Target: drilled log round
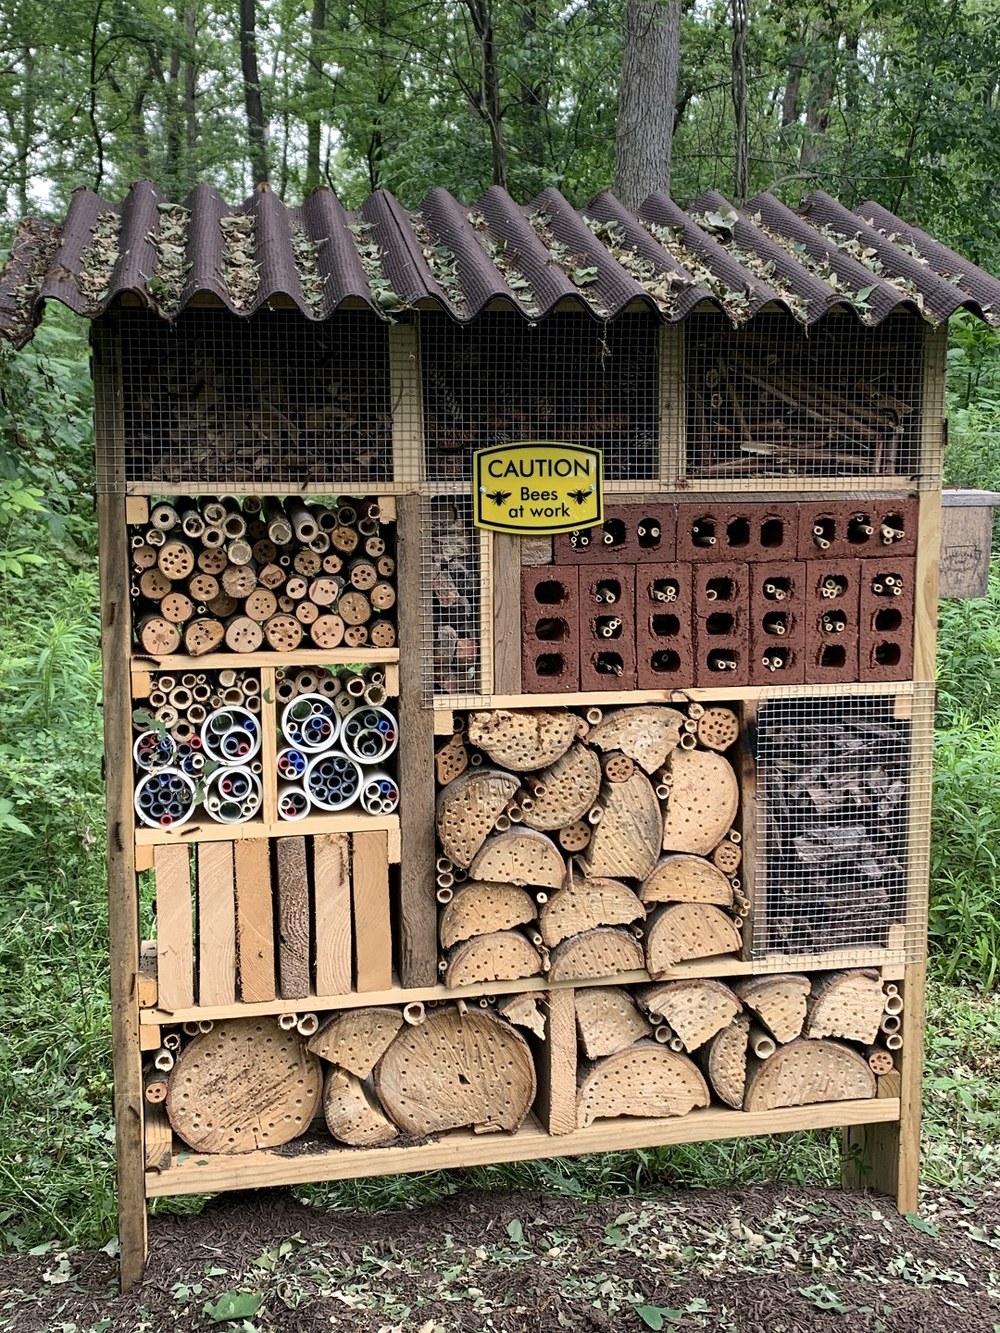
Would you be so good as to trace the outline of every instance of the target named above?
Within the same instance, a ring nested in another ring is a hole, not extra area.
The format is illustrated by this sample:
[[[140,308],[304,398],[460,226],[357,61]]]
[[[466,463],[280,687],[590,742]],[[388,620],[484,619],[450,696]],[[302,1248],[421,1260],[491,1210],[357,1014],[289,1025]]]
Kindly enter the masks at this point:
[[[728,908],[733,906],[733,889],[727,877],[711,863],[700,857],[687,854],[669,854],[662,857],[640,888],[640,897],[645,904],[675,902],[708,903]]]
[[[217,549],[204,549],[198,553],[196,562],[199,569],[203,572],[218,576],[226,568],[228,561],[224,552]]]
[[[212,575],[200,572],[190,578],[187,585],[190,596],[196,601],[206,604],[219,595],[220,587],[217,579]]]
[[[699,1060],[713,1090],[721,1101],[734,1109],[742,1109],[745,1090],[749,1020],[746,1015],[740,1014],[725,1028],[718,1032],[699,1053]]]
[[[732,984],[733,989],[746,1008],[758,1018],[779,1043],[787,1043],[801,1034],[806,1017],[811,984],[808,977],[796,974],[773,974],[765,976],[736,979]]]
[[[258,572],[258,584],[274,592],[286,582],[287,576],[285,571],[279,564],[267,563]]]
[[[539,927],[545,946],[553,948],[565,939],[600,926],[625,925],[645,919],[645,909],[637,897],[624,883],[607,877],[574,877],[549,898],[539,912]]]
[[[745,1111],[764,1111],[781,1107],[806,1105],[824,1102],[872,1098],[876,1095],[876,1079],[863,1056],[847,1046],[835,1041],[797,1039],[781,1047],[765,1061],[749,1059],[744,1104]]]
[[[279,614],[270,618],[264,625],[264,635],[270,647],[276,651],[288,652],[297,649],[301,643],[303,636],[303,628],[293,615]]]
[[[542,970],[542,959],[537,949],[526,936],[514,930],[479,935],[458,944],[449,952],[447,969],[443,977],[445,986],[456,987],[478,983],[516,980],[539,974]]]
[[[228,594],[220,591],[218,595],[206,604],[208,612],[223,621],[236,612],[238,602]]]
[[[721,752],[730,748],[738,739],[740,732],[739,721],[736,714],[728,708],[714,707],[707,709],[697,720],[697,739],[701,745],[711,750]]]
[[[325,1060],[346,1070],[362,1079],[367,1078],[403,1024],[403,1018],[398,1008],[379,1006],[347,1010],[333,1016],[308,1041],[309,1051]]]
[[[302,624],[306,626],[310,626],[319,618],[320,610],[314,603],[308,600],[304,600],[297,603],[294,612],[296,619]]]
[[[651,977],[660,977],[683,961],[738,953],[741,947],[741,937],[731,918],[715,906],[703,904],[677,904],[658,908],[650,915],[646,931],[646,965]]]
[[[327,1073],[323,1094],[323,1112],[329,1132],[336,1140],[355,1147],[372,1147],[382,1145],[398,1137],[398,1129],[385,1114],[372,1091],[355,1075],[344,1069],[334,1068]]]
[[[592,834],[591,824],[583,820],[578,820],[559,829],[558,838],[560,845],[567,853],[577,853],[585,849],[589,844]]]
[[[372,645],[381,648],[391,648],[396,645],[397,639],[395,626],[389,621],[382,619],[372,620],[369,626],[369,634]]]
[[[343,580],[327,576],[312,579],[309,585],[308,590],[309,599],[318,606],[327,607],[334,605],[340,596],[343,585]]]
[[[473,859],[469,868],[472,876],[480,880],[555,889],[561,886],[566,874],[566,865],[556,845],[544,834],[521,826],[487,839]],[[456,864],[463,864],[451,855]]]
[[[369,597],[372,605],[377,611],[385,612],[389,610],[396,604],[396,592],[394,587],[386,581],[380,581],[370,590]]]
[[[345,623],[339,614],[326,614],[318,617],[309,628],[310,637],[316,646],[323,649],[332,649],[338,647],[343,641],[345,633]]]
[[[320,555],[308,549],[298,550],[293,558],[293,570],[304,577],[311,578],[318,574],[322,567],[322,559]],[[270,558],[274,558],[273,554]]]
[[[635,770],[635,761],[620,752],[616,752],[607,756],[602,765],[604,773],[609,782],[619,783],[629,781]]]
[[[263,631],[258,624],[247,616],[238,615],[231,618],[227,623],[225,629],[225,643],[230,650],[236,653],[252,653],[259,649],[263,640]]]
[[[365,645],[368,640],[368,632],[366,627],[362,625],[354,625],[346,627],[344,635],[344,643],[346,647],[356,648]]]
[[[535,1071],[527,1043],[512,1025],[479,1009],[462,1015],[453,1007],[431,1013],[423,1024],[404,1028],[383,1057],[376,1072],[376,1092],[385,1111],[405,1133],[421,1136],[470,1125],[478,1132],[517,1131],[531,1106],[536,1090]]]
[[[698,978],[686,978],[646,988],[640,995],[641,1002],[652,1013],[658,1014],[681,1040],[688,1051],[697,1049],[730,1024],[741,1009],[740,1001],[730,988],[720,981]]]
[[[221,621],[211,618],[200,618],[189,622],[184,631],[184,645],[188,654],[195,657],[205,655],[218,649],[222,643],[225,635],[225,627]]]
[[[580,988],[575,994],[576,1026],[581,1048],[587,1059],[595,1060],[625,1049],[650,1033],[650,1025],[627,990],[610,986]]]
[[[348,579],[352,587],[357,590],[367,592],[373,588],[379,579],[375,565],[369,560],[359,559],[351,562],[348,568]]]
[[[141,619],[137,627],[137,637],[144,651],[153,656],[169,655],[177,652],[181,642],[181,635],[177,625],[162,616],[152,615]]]
[[[678,710],[662,705],[641,705],[622,708],[605,715],[589,733],[588,742],[605,752],[619,751],[636,762],[649,774],[662,767],[679,742],[685,718]]]
[[[711,751],[677,749],[673,754],[671,764],[672,783],[663,830],[663,850],[690,853],[703,856],[709,855],[730,828],[736,815],[739,802],[738,783],[732,767],[724,757]]]
[[[808,1038],[837,1037],[870,1045],[875,1042],[884,1013],[885,998],[879,973],[873,969],[860,969],[813,978],[803,1035]]]
[[[257,587],[246,599],[244,609],[247,616],[255,622],[263,622],[268,620],[277,613],[277,602],[273,593],[265,588]]]
[[[456,734],[435,753],[435,765],[437,782],[440,787],[446,786],[468,769],[469,757],[461,735]]]
[[[443,950],[472,937],[510,929],[534,921],[536,914],[535,900],[524,889],[510,884],[469,881],[456,890],[441,916],[439,924],[439,938]]]
[[[601,797],[602,816],[593,831],[591,840],[583,858],[589,874],[597,876],[622,876],[644,880],[653,870],[660,852],[663,834],[663,818],[661,808],[649,780],[642,772],[636,771],[627,782],[606,784]]]
[[[643,969],[644,964],[643,949],[635,937],[626,931],[607,926],[592,929],[567,939],[556,947],[551,956],[548,976],[551,981],[587,980]]]
[[[599,1118],[616,1118],[620,1116],[659,1117],[684,1116],[692,1110],[709,1105],[710,1095],[704,1077],[690,1058],[653,1041],[641,1041],[627,1049],[602,1059],[585,1072],[578,1089],[578,1127],[585,1128]]]
[[[237,1153],[280,1146],[305,1132],[316,1112],[322,1092],[321,1066],[295,1031],[284,1032],[273,1018],[219,1020],[210,1032],[193,1038],[180,1052],[171,1074],[166,1110],[173,1129],[190,1148],[199,1152]]]
[[[499,709],[486,712],[473,712],[468,716],[468,741],[485,751],[495,763],[516,772],[530,771],[548,767],[567,752],[575,737],[576,717],[564,709],[552,710],[530,709],[514,711]]]
[[[191,548],[186,542],[176,541],[168,541],[159,551],[157,561],[158,568],[168,579],[175,582],[187,579],[192,573],[195,567],[195,556]]]
[[[252,565],[235,565],[229,564],[221,573],[220,580],[223,590],[238,601],[247,598],[254,590],[257,585],[256,573]]]
[[[172,590],[172,581],[157,568],[149,568],[142,573],[139,580],[140,593],[148,600],[158,602]]]
[[[366,623],[372,617],[372,605],[367,597],[362,593],[354,591],[343,594],[340,598],[337,607],[338,613],[345,623],[349,625],[358,625]]]
[[[484,841],[519,786],[518,778],[499,770],[479,768],[461,776],[441,791],[437,798],[436,821],[439,841],[443,854],[460,867],[467,870]],[[503,881],[505,876],[475,875],[480,879]]]
[[[711,854],[711,860],[714,865],[727,876],[732,876],[736,874],[742,862],[742,852],[741,847],[727,839],[717,846]]]
[[[552,831],[581,819],[597,799],[601,784],[601,768],[597,755],[584,744],[576,742],[554,763],[537,775],[543,789],[540,795],[535,796],[532,807],[524,812],[524,823],[535,830]]]
[[[330,532],[330,540],[333,547],[342,554],[350,554],[357,548],[359,540],[359,534],[352,528],[343,525],[339,525]]]
[[[193,615],[194,606],[190,598],[182,592],[172,591],[165,596],[159,604],[159,609],[163,618],[175,624],[183,624]]]

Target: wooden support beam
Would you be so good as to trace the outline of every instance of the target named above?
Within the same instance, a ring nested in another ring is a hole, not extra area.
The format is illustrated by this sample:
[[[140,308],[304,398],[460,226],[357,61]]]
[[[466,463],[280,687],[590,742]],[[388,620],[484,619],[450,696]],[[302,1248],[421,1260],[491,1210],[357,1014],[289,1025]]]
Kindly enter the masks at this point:
[[[315,989],[318,996],[334,995],[349,991],[352,986],[352,928],[350,839],[348,834],[316,835],[313,840],[313,872],[315,907]]]
[[[190,848],[185,845],[157,846],[155,853],[158,984],[160,1006],[168,1010],[190,1007],[194,1002],[194,964],[193,901],[190,867]]]
[[[246,839],[235,843],[235,879],[237,952],[240,996],[244,1002],[273,1001],[276,996],[272,897],[269,847],[265,841]]]
[[[493,622],[493,690],[506,694],[517,694],[521,692],[521,580],[520,539],[508,534],[494,533],[492,543],[493,565],[492,590]]]
[[[279,993],[283,999],[303,998],[310,993],[310,919],[308,873],[305,837],[293,836],[278,840],[276,846],[279,964]]]
[[[354,925],[355,987],[358,992],[384,990],[392,985],[392,943],[389,900],[387,835],[382,832],[352,834],[352,854],[351,877]]]
[[[199,1004],[233,1004],[236,994],[236,951],[234,855],[232,842],[200,843],[197,849],[198,936],[197,943]]]
[[[577,1041],[575,1014],[575,992],[570,989],[551,990],[547,996],[545,1038],[537,1048],[536,1069],[538,1081],[538,1116],[551,1135],[564,1135],[574,1132],[577,1126],[576,1113]]]

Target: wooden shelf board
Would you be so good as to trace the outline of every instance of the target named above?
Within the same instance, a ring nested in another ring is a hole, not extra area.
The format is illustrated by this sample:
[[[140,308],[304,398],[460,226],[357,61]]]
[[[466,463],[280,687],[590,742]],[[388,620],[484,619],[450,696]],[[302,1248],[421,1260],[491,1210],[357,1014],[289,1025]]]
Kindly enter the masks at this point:
[[[128,481],[125,486],[126,494],[155,497],[233,495],[280,495],[340,498],[351,497],[360,498],[390,496],[413,493],[418,490],[417,482],[375,481],[366,486],[356,482],[339,483],[335,481],[327,481],[298,484],[245,480],[234,487],[232,479],[204,479],[197,482],[174,482],[162,480]]]
[[[399,660],[399,648],[379,648],[363,646],[356,649],[301,649],[285,652],[264,649],[244,654],[228,652],[207,654],[197,657],[181,654],[155,656],[134,652],[131,659],[132,673],[146,673],[153,670],[197,671],[213,669],[311,665],[315,666],[376,665],[396,664]]]
[[[135,835],[136,846],[168,845],[184,842],[192,844],[211,841],[235,841],[296,835],[303,836],[314,834],[379,831],[397,832],[399,825],[399,815],[367,815],[361,811],[343,812],[312,815],[297,821],[278,820],[272,823],[256,820],[235,824],[223,824],[207,820],[193,820],[184,824],[177,830],[161,830],[148,827],[137,827]]]
[[[295,1000],[282,1000],[222,1006],[195,1006],[189,1009],[169,1011],[154,1007],[141,1010],[140,1021],[145,1024],[175,1024],[191,1020],[265,1016],[297,1012],[324,1011],[420,1001],[445,1001],[461,999],[478,999],[483,996],[599,986],[619,986],[649,984],[651,979],[645,970],[635,970],[601,978],[581,978],[552,983],[543,975],[512,981],[477,982],[464,987],[448,988],[442,985],[407,988],[396,985],[391,989],[372,992],[353,992],[337,996],[311,996]],[[700,977],[721,978],[808,969],[812,971],[841,967],[879,967],[892,969],[894,976],[903,963],[905,954],[899,950],[874,949],[847,953],[814,955],[809,957],[776,955],[761,963],[734,958],[714,958],[682,964],[666,973],[660,980]]]
[[[303,1139],[289,1145],[290,1152],[263,1150],[237,1155],[182,1153],[165,1172],[146,1172],[146,1197],[163,1197],[450,1168],[696,1142],[897,1121],[900,1114],[899,1099],[875,1098],[751,1113],[726,1109],[699,1110],[678,1118],[607,1120],[562,1136],[550,1136],[532,1116],[516,1134],[477,1135],[470,1130],[452,1131],[426,1143],[355,1150],[315,1139],[315,1150],[303,1149]]]

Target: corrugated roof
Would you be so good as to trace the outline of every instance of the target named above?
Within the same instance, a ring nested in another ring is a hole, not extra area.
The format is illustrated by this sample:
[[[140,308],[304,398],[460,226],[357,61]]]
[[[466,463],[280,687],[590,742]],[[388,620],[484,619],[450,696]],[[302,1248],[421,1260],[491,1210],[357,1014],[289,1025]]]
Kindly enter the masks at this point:
[[[356,213],[346,210],[331,190],[316,190],[300,208],[288,208],[266,187],[233,208],[211,187],[197,186],[181,206],[167,202],[150,182],[138,182],[119,204],[80,188],[61,226],[29,220],[22,225],[0,282],[0,334],[19,345],[29,339],[46,300],[57,299],[82,316],[94,318],[127,293],[168,319],[176,316],[194,297],[209,294],[237,315],[249,315],[268,305],[294,303],[309,320],[325,320],[346,302],[365,302],[386,319],[413,305],[436,305],[460,322],[470,321],[492,302],[503,301],[534,321],[568,300],[604,320],[639,302],[672,323],[707,302],[741,324],[765,307],[782,308],[807,327],[835,307],[853,309],[866,324],[878,324],[897,308],[910,308],[937,324],[962,307],[1000,327],[1000,282],[872,202],[850,211],[819,191],[796,213],[765,192],[739,210],[714,191],[704,194],[686,211],[662,193],[651,195],[634,215],[607,191],[578,211],[554,188],[524,206],[494,187],[470,207],[440,188],[430,191],[419,209],[408,213],[390,193],[374,193]]]

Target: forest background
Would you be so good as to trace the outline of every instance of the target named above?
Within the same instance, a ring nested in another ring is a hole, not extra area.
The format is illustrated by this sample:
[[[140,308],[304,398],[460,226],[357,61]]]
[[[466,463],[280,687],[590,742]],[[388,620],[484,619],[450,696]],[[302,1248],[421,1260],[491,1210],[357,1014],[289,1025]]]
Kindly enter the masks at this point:
[[[554,185],[577,206],[611,183],[632,203],[642,183],[623,131],[681,204],[714,186],[738,202],[769,188],[791,205],[821,187],[850,207],[873,198],[996,274],[1000,272],[1000,0],[858,0],[821,4],[790,0],[684,0],[313,0],[311,8],[283,0],[166,5],[147,0],[10,0],[0,8],[0,254],[23,214],[63,215],[72,190],[83,184],[117,199],[141,175],[179,202],[201,180],[236,202],[263,180],[292,204],[322,183],[354,207],[372,190],[389,189],[411,208],[436,184],[471,202],[493,183],[523,201]],[[103,815],[92,415],[85,326],[53,308],[24,351],[0,350],[0,909],[0,1249],[52,1241],[101,1244],[114,1230]],[[988,599],[944,605],[942,616],[931,935],[935,978],[929,1047],[927,1179],[961,1185],[1000,1178],[1000,1005],[989,995],[1000,977],[997,851],[1000,846],[1000,580],[995,569]],[[735,1145],[497,1170],[578,1196],[658,1180],[832,1179],[836,1155],[828,1138],[822,1145]],[[947,483],[1000,489],[1000,346],[988,326],[962,317],[951,322]],[[427,1179],[416,1185],[341,1186],[332,1195],[368,1206],[449,1191],[454,1185]]]

